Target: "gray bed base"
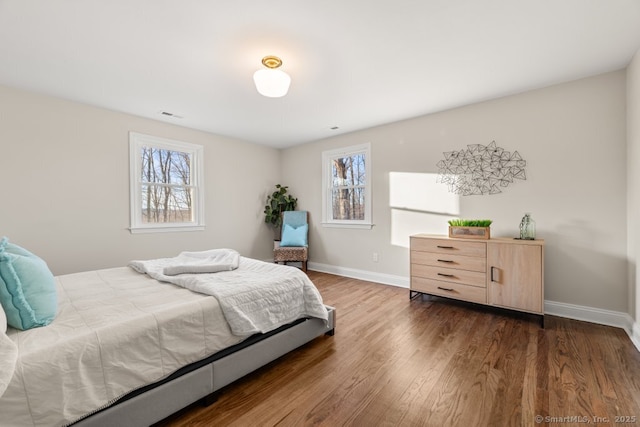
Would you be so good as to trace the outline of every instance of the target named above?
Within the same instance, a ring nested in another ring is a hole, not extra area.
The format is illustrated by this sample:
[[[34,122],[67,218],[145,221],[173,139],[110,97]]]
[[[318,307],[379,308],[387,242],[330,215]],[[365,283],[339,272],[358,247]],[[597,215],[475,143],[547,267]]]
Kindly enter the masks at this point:
[[[197,401],[203,399],[208,403],[215,401],[216,393],[225,386],[323,334],[333,335],[335,320],[335,308],[326,305],[330,317],[327,324],[321,319],[308,318],[254,343],[210,362],[187,372],[167,382],[162,382],[138,395],[118,402],[111,406],[73,424],[74,427],[102,427],[106,426],[135,427],[148,426],[161,420]]]

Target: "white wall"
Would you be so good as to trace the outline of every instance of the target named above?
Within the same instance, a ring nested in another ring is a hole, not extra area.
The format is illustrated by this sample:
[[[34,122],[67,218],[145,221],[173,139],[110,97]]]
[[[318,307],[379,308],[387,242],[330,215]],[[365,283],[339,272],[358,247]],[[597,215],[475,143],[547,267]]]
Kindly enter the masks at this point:
[[[637,267],[640,263],[640,228],[637,223],[640,216],[640,51],[638,51],[627,69],[627,137],[628,141],[627,162],[628,191],[627,189],[628,213],[627,217],[629,240],[628,246],[629,262],[629,291],[630,313],[635,313],[635,321],[633,337],[636,344],[640,349],[640,278],[637,272]]]
[[[170,256],[182,250],[196,250],[214,247],[234,247],[249,256],[262,259],[271,258],[271,231],[263,224],[263,202],[277,181],[287,185],[299,199],[299,208],[310,210],[310,257],[316,263],[404,278],[408,276],[408,235],[419,232],[445,233],[448,215],[434,213],[433,190],[423,183],[437,174],[436,164],[444,151],[464,149],[467,144],[486,144],[494,140],[508,151],[517,150],[527,161],[527,180],[516,182],[499,195],[459,197],[459,217],[488,217],[494,220],[492,235],[515,236],[522,213],[531,212],[538,225],[538,237],[546,239],[546,300],[632,313],[637,278],[626,272],[637,263],[638,230],[630,225],[632,240],[627,244],[627,217],[638,216],[638,176],[632,171],[640,166],[637,117],[640,67],[637,56],[629,69],[429,115],[311,143],[281,151],[155,121],[0,86],[0,235],[6,235],[45,258],[56,274],[122,265],[130,259]],[[128,138],[129,130],[205,145],[207,231],[163,234],[129,234]],[[370,231],[321,228],[321,151],[356,144],[372,142],[374,228]],[[414,183],[415,200],[407,200],[396,184],[407,179]],[[628,107],[626,103],[625,78],[629,79]],[[372,252],[379,253],[379,262],[372,261]]]
[[[419,232],[447,233],[447,221],[452,215],[434,214],[438,209],[432,193],[419,181],[439,172],[436,164],[446,151],[463,149],[469,144],[488,144],[493,140],[508,151],[517,150],[527,162],[527,180],[516,182],[497,195],[459,197],[460,217],[493,218],[492,236],[517,236],[519,221],[525,212],[530,212],[537,223],[538,237],[546,240],[545,300],[628,313],[626,206],[626,150],[625,71],[619,71],[598,76],[339,136],[287,149],[282,152],[283,181],[299,199],[299,208],[309,210],[311,219],[310,260],[316,263],[402,277],[409,275],[408,235]],[[324,150],[363,143],[372,143],[373,222],[377,225],[371,230],[324,229],[321,225],[321,154]],[[398,176],[415,180],[414,192],[416,199],[403,206],[389,206],[398,191],[392,187]],[[372,252],[379,253],[379,262],[372,262]]]
[[[45,259],[55,274],[125,265],[131,259],[142,259],[176,255],[181,250],[198,250],[219,247],[233,247],[245,255],[261,259],[272,258],[272,234],[265,224],[262,213],[265,199],[280,178],[280,156],[277,150],[160,122],[0,86],[0,234],[31,250]],[[139,234],[132,235],[129,231],[129,180],[128,131],[133,131],[203,145],[205,154],[206,230],[198,232]]]

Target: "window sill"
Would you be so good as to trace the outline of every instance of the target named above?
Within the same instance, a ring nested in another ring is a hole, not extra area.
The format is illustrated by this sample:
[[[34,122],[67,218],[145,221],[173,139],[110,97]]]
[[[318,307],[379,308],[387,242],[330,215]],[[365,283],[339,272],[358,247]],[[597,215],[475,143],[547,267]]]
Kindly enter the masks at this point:
[[[132,227],[128,229],[132,234],[151,233],[172,232],[180,232],[201,231],[205,230],[205,225],[194,225],[192,226],[178,226],[156,227]]]
[[[356,224],[340,223],[327,222],[323,222],[322,225],[323,227],[332,228],[338,228],[361,229],[371,229],[375,225],[372,223],[360,223]]]

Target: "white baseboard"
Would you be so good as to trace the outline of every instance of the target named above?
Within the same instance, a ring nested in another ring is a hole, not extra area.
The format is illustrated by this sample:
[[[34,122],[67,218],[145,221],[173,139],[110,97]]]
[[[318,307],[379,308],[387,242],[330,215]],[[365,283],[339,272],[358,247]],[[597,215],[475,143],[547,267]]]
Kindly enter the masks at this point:
[[[545,314],[553,315],[566,318],[621,328],[628,334],[631,340],[640,352],[640,322],[634,322],[634,320],[628,313],[613,311],[590,307],[545,300],[544,304]],[[406,288],[409,289],[409,278],[407,277],[336,266],[318,263],[308,262],[308,269],[310,270],[332,274]]]
[[[633,320],[630,315],[626,313],[584,306],[577,305],[546,300],[544,306],[546,314],[594,323],[622,328],[631,336],[633,325]]]
[[[631,335],[631,339],[634,344],[639,351],[640,351],[640,322],[635,322],[633,326],[633,332]]]
[[[608,310],[597,308],[545,300],[545,314],[585,321],[593,323],[622,328],[628,335],[638,350],[640,351],[640,323],[634,323],[634,319],[627,313]]]
[[[368,281],[390,285],[406,288],[409,289],[409,278],[407,277],[375,272],[336,266],[312,262],[308,262],[308,268],[309,270],[338,275]]]

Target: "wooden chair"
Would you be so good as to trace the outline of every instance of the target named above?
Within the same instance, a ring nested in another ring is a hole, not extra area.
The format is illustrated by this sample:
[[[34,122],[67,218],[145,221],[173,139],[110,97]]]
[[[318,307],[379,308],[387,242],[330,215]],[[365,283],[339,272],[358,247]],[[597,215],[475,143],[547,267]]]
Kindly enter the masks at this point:
[[[307,272],[308,250],[308,230],[307,211],[284,211],[283,217],[281,237],[281,241],[274,241],[274,262],[287,264],[287,262],[302,262],[302,271]]]

